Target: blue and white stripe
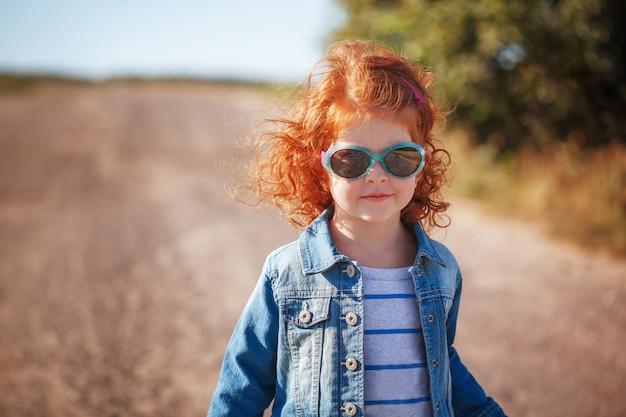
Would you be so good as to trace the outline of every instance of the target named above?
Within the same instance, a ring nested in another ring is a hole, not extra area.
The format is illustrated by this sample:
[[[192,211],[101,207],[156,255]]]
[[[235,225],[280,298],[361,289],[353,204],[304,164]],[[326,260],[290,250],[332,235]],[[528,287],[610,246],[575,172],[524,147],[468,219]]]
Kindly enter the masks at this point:
[[[369,417],[395,415],[421,417],[432,416],[432,411],[429,393],[428,371],[426,364],[424,343],[414,286],[408,268],[390,269],[382,269],[362,267],[364,291],[364,359],[365,381],[365,415]]]

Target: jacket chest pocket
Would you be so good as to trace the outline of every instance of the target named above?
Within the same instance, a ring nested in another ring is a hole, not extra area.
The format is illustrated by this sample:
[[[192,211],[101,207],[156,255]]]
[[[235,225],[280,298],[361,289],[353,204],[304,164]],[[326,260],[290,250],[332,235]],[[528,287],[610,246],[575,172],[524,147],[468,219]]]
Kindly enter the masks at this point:
[[[444,318],[444,322],[448,320],[449,314],[453,307],[454,301],[454,291],[441,290],[434,293],[429,293],[425,296],[422,297],[422,302],[430,306],[429,308],[434,308],[434,309],[427,313],[430,315],[433,311],[439,318]]]
[[[317,414],[321,392],[322,370],[322,351],[329,321],[330,297],[321,297],[317,298],[292,298],[280,300],[280,315],[284,326],[283,341],[289,353],[289,367],[292,371],[292,375],[295,379],[296,401],[299,409],[306,409],[312,411],[313,416]]]
[[[330,297],[321,297],[317,298],[290,298],[281,300],[280,305],[280,313],[281,317],[286,323],[288,332],[301,332],[305,335],[321,327],[328,321],[329,317]]]

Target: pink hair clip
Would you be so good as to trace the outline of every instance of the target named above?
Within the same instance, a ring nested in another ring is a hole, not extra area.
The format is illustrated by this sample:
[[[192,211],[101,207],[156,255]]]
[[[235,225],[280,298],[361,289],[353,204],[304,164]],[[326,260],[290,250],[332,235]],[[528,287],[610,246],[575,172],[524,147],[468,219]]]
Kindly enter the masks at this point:
[[[402,77],[400,77],[409,87],[412,91],[418,102],[425,103],[426,103],[426,101],[423,96],[419,93],[415,87],[405,79]]]

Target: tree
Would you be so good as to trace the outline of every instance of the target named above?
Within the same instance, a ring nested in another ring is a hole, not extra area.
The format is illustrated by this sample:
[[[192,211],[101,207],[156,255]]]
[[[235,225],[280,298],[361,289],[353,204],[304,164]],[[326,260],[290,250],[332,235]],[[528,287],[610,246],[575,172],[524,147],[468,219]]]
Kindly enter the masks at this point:
[[[491,142],[501,151],[515,150],[526,144],[537,145],[559,140],[573,140],[582,146],[598,146],[617,141],[626,143],[626,35],[619,27],[625,18],[626,1],[618,0],[337,0],[347,13],[345,25],[334,33],[335,39],[354,38],[373,39],[387,44],[410,57],[432,67],[438,87],[456,107],[455,121],[470,121],[480,141]]]

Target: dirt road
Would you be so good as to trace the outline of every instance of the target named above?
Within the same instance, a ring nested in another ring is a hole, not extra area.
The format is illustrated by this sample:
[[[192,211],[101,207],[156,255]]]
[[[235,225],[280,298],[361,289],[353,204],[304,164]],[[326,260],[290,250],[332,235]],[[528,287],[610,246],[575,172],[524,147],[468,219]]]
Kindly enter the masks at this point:
[[[263,113],[264,102],[246,90],[212,86],[149,84],[113,84],[108,86],[52,88],[27,94],[0,94],[0,407],[1,417],[204,416],[209,404],[227,339],[258,274],[265,255],[273,248],[294,238],[297,233],[268,214],[265,218],[231,200],[223,190],[224,176],[220,167],[235,140],[245,133],[252,119]],[[486,216],[478,205],[455,199],[450,230],[436,235],[454,250],[464,271],[465,282],[457,344],[462,357],[486,389],[513,416],[624,417],[626,413],[626,260],[617,260],[548,239],[537,225]]]

